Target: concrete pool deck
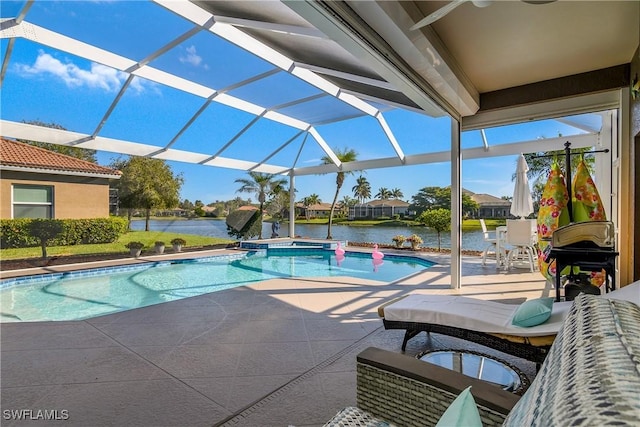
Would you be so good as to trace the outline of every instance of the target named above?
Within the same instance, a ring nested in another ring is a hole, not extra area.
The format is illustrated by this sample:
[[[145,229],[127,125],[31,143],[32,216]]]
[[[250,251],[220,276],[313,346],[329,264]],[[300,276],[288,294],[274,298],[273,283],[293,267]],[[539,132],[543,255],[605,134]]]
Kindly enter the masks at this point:
[[[376,312],[378,306],[389,299],[412,292],[468,295],[478,298],[519,302],[525,299],[552,295],[541,275],[527,270],[497,271],[493,262],[482,267],[480,257],[463,257],[463,285],[460,291],[449,289],[449,256],[421,253],[423,257],[440,263],[420,273],[391,284],[352,278],[301,278],[269,280],[242,287],[81,321],[62,322],[8,323],[0,325],[1,400],[3,411],[2,426],[42,425],[42,420],[18,421],[5,418],[7,409],[34,419],[40,411],[55,411],[59,418],[69,417],[52,423],[68,426],[214,426],[321,426],[343,407],[355,404],[355,356],[364,349],[373,346],[399,352],[403,333],[399,331],[385,331]],[[423,333],[408,343],[407,354],[414,355],[427,348],[478,347],[452,338],[435,335],[430,339]],[[536,372],[532,363],[500,354],[500,358],[515,364],[532,377]]]

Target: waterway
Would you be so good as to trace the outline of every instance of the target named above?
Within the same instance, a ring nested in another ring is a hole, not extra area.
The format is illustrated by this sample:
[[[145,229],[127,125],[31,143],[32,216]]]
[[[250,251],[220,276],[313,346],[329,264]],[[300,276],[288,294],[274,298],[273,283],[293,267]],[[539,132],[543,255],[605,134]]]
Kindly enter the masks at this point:
[[[437,233],[425,227],[406,227],[356,226],[338,225],[334,224],[332,228],[333,239],[338,239],[356,242],[366,242],[392,244],[392,237],[396,235],[409,236],[413,234],[419,235],[425,241],[421,246],[438,248]],[[150,220],[150,229],[156,231],[190,234],[229,239],[225,221],[216,219],[198,219],[194,220]],[[482,251],[486,247],[481,230],[462,232],[462,249]],[[325,238],[327,234],[327,225],[309,224],[295,224],[295,234],[302,237],[315,238]],[[450,232],[443,232],[441,236],[441,248],[450,248]],[[132,225],[132,230],[144,230],[144,220],[133,220]],[[271,236],[271,223],[263,223],[263,239]],[[283,224],[278,233],[279,237],[289,237],[287,224]]]

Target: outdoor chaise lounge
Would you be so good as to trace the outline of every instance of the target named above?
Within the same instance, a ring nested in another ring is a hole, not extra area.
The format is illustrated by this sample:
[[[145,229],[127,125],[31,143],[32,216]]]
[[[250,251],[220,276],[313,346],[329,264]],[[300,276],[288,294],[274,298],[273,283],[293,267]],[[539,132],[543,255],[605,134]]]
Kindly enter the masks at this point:
[[[512,325],[512,317],[520,305],[495,302],[460,296],[412,294],[392,301],[378,308],[378,313],[383,319],[385,329],[396,329],[407,330],[401,347],[404,352],[408,341],[422,331],[442,334],[474,342],[540,364],[544,361],[553,342],[573,302],[554,302],[550,319],[540,325],[526,328]],[[640,285],[637,283],[606,294],[604,298],[616,298],[630,300],[640,304]]]
[[[521,397],[494,384],[405,355],[382,349],[370,347],[357,355],[357,407],[347,407],[336,414],[325,426],[331,427],[389,425],[413,427],[432,426],[439,422],[456,397],[469,387],[475,401],[452,414],[466,415],[476,408],[483,426],[523,427],[570,426],[637,426],[640,418],[640,323],[640,281],[601,297],[580,294],[572,304],[545,361],[530,386]]]

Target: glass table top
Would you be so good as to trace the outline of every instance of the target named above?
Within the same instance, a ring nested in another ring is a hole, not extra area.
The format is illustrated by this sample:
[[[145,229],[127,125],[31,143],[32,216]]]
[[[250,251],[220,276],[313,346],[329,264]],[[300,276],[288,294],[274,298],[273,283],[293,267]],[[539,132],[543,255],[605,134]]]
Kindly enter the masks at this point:
[[[499,385],[505,390],[517,393],[526,385],[528,385],[528,381],[525,376],[514,367],[489,355],[463,350],[442,350],[438,351],[430,351],[421,353],[416,356],[419,360],[425,361],[463,374],[468,376]]]

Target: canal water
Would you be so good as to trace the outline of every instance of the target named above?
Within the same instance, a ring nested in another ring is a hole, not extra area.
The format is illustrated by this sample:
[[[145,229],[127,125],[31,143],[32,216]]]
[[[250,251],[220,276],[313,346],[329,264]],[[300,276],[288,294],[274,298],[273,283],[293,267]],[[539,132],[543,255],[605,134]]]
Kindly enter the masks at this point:
[[[425,241],[421,246],[437,248],[437,234],[426,227],[407,227],[355,226],[339,225],[333,224],[332,229],[333,238],[355,242],[369,242],[383,244],[393,244],[392,237],[396,235],[403,235],[407,237],[413,234],[419,235]],[[150,230],[199,235],[229,239],[225,221],[216,219],[198,219],[194,220],[150,220]],[[312,238],[325,238],[327,234],[327,225],[309,224],[295,224],[295,232],[297,236]],[[462,239],[462,249],[482,251],[486,247],[481,230],[463,232]],[[450,248],[450,232],[443,232],[441,236],[441,248]],[[144,220],[133,220],[131,228],[135,230],[144,230]],[[263,238],[271,237],[271,223],[263,223]],[[288,237],[288,225],[283,223],[278,233],[280,237]]]

